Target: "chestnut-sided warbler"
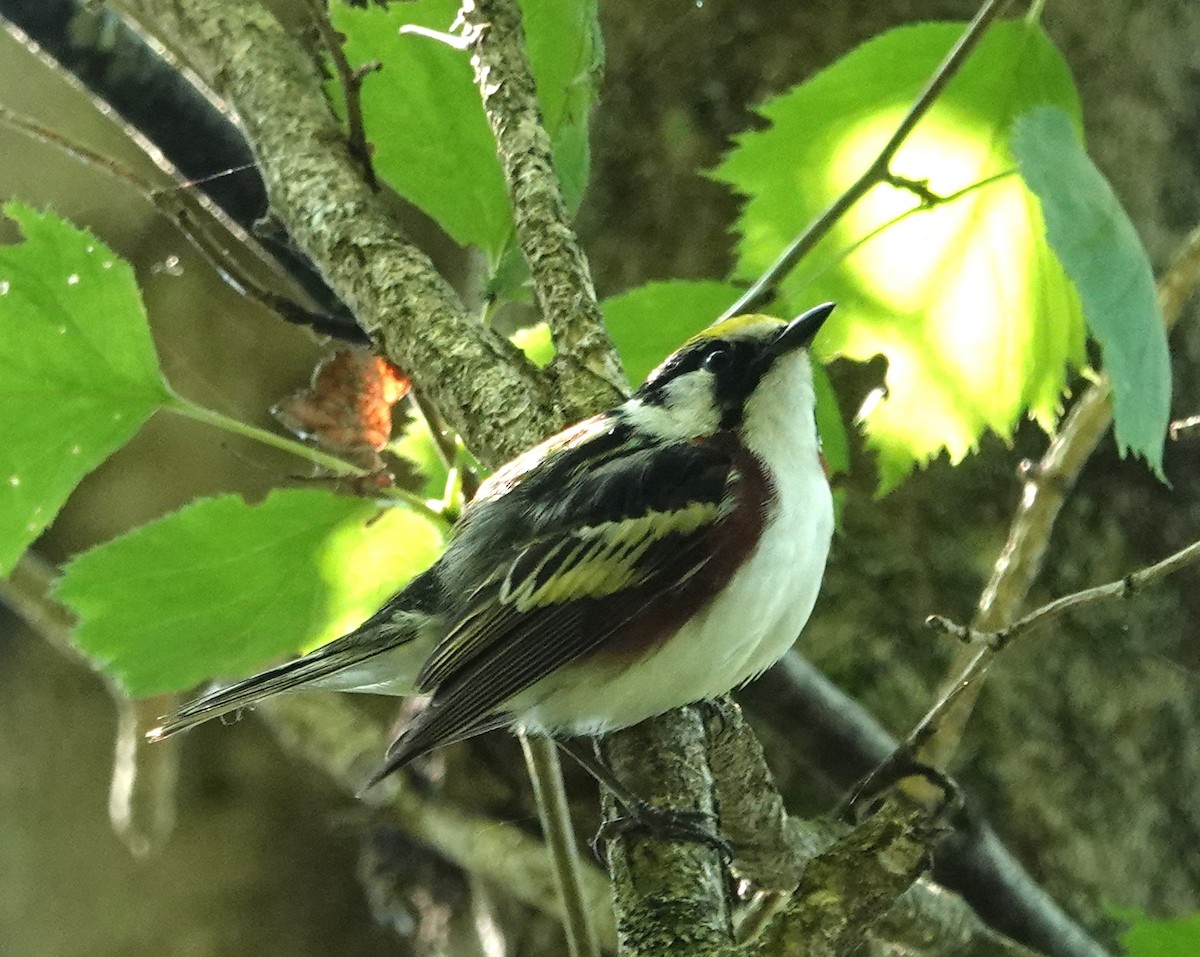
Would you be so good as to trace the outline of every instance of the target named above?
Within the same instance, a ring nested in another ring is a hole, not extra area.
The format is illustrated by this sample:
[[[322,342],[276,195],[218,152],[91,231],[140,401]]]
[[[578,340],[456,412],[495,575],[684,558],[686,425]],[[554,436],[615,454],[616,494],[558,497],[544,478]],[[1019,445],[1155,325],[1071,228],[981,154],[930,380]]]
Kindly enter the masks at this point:
[[[834,306],[825,303],[789,323],[754,314],[721,321],[690,340],[661,364],[630,399],[608,412],[581,421],[513,460],[489,478],[466,509],[443,556],[354,631],[295,660],[202,696],[169,716],[149,736],[162,738],[279,692],[303,686],[431,697],[429,705],[395,740],[375,781],[429,750],[502,726],[557,736],[593,735],[625,727],[679,706],[724,694],[764,671],[792,645],[813,609],[831,541],[833,513],[814,417],[814,392],[807,348]]]

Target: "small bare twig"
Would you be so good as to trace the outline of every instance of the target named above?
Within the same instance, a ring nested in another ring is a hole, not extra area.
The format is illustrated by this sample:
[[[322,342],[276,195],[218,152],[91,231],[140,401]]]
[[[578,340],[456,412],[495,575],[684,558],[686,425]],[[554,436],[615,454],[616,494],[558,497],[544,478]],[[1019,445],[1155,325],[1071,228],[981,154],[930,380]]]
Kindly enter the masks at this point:
[[[1041,568],[1054,523],[1079,474],[1112,423],[1111,387],[1105,374],[1081,395],[1040,461],[1025,470],[1025,490],[1005,543],[982,594],[972,626],[978,632],[999,632],[1015,620]],[[953,713],[940,716],[924,739],[918,759],[935,767],[945,767],[956,749],[982,683],[976,680],[959,689],[965,671],[985,671],[995,651],[966,649],[952,662],[942,687],[944,708],[953,708]],[[1158,300],[1167,331],[1174,327],[1200,280],[1200,227],[1187,236],[1158,282]],[[945,701],[951,690],[957,688],[951,701]]]
[[[901,145],[961,68],[1007,0],[986,0],[957,42],[936,70],[923,90],[868,168],[788,246],[762,275],[725,312],[721,318],[757,311],[770,300],[778,283],[803,259],[860,198],[874,186],[891,178],[890,164]],[[919,194],[924,205],[936,196],[926,189],[923,195],[912,180],[904,180],[902,186]]]
[[[382,64],[374,61],[355,68],[351,67],[343,47],[345,36],[337,31],[330,20],[327,6],[324,0],[308,0],[308,6],[314,26],[333,64],[343,95],[346,113],[347,133],[347,143],[350,154],[361,166],[365,183],[373,189],[379,188],[372,161],[370,145],[367,141],[361,103],[361,89],[366,76],[382,68]]]
[[[986,646],[997,652],[1020,633],[1031,630],[1054,619],[1079,606],[1112,599],[1129,597],[1146,585],[1200,560],[1200,540],[1155,564],[1131,574],[1117,581],[1083,590],[1052,601],[999,630],[989,632],[958,624],[945,617],[934,615],[925,620],[928,626],[966,642]]]
[[[294,295],[304,295],[297,285],[255,238],[206,197],[190,190],[198,181],[178,182],[172,186],[155,183],[124,163],[105,155],[0,104],[0,123],[58,150],[86,166],[110,177],[130,188],[173,225],[220,277],[237,292],[291,322],[310,326],[317,330],[344,336],[343,328],[334,329],[331,317],[308,308],[289,295],[283,295],[269,288],[252,276],[229,250],[228,241],[251,254],[257,262],[288,286]],[[159,160],[160,169],[169,163]]]
[[[963,702],[974,703],[987,668],[996,654],[1016,637],[1060,616],[1071,609],[1094,602],[1127,597],[1146,585],[1200,560],[1200,540],[1159,562],[1116,581],[1064,596],[1043,606],[1001,629],[989,631],[956,623],[942,616],[931,616],[925,620],[929,627],[969,643],[971,647],[967,660],[905,741],[881,767],[876,769],[859,787],[859,793],[869,790],[872,782],[886,777],[886,769],[897,765],[899,756],[915,757],[920,762],[928,763],[925,756],[948,724],[957,730]]]
[[[570,957],[600,957],[599,944],[586,903],[581,877],[582,867],[577,852],[556,743],[548,737],[521,735],[520,739],[543,826],[546,843],[554,865],[553,869],[563,909],[563,923]]]

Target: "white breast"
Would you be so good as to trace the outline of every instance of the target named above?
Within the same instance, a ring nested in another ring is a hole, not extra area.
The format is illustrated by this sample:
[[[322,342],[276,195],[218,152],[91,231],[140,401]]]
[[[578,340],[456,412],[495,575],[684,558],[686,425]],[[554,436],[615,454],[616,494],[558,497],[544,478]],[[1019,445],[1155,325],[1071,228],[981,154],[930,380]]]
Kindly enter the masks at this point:
[[[709,607],[653,653],[608,674],[597,674],[594,660],[570,666],[536,684],[510,704],[524,730],[590,734],[624,727],[679,706],[726,693],[765,670],[788,650],[807,621],[819,591],[833,529],[832,497],[819,460],[819,447],[812,415],[814,393],[806,354],[800,352],[780,358],[746,405],[744,434],[748,445],[777,480],[773,518],[751,557]]]

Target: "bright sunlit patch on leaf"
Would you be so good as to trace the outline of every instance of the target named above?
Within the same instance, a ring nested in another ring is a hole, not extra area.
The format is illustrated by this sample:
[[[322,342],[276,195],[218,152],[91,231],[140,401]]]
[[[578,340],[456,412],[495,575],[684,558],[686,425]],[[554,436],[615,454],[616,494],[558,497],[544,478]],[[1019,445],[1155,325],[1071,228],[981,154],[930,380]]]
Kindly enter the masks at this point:
[[[435,560],[441,549],[441,532],[422,516],[399,507],[381,513],[377,504],[313,489],[276,490],[260,504],[250,505],[235,495],[205,499],[82,554],[66,566],[57,593],[79,618],[74,643],[133,696],[184,690],[210,678],[243,676],[275,658],[324,643],[364,620],[392,593]]]
[[[1011,120],[1033,104],[1055,103],[1078,121],[1077,98],[1066,65],[1040,29],[1017,21],[994,25],[964,68],[906,140],[890,166],[892,176],[916,183],[915,189],[894,182],[875,185],[779,288],[787,311],[824,298],[840,303],[818,342],[819,352],[865,361],[882,354],[887,360],[886,394],[864,418],[868,443],[876,450],[883,492],[944,449],[955,462],[974,448],[986,429],[1008,438],[1023,414],[1049,425],[1057,416],[1068,370],[1083,364],[1083,326],[1075,291],[1044,243],[1040,208],[1019,179],[1008,142]],[[805,83],[760,108],[772,127],[744,135],[714,174],[747,197],[738,226],[739,277],[756,278],[780,251],[869,166],[965,25],[928,24],[891,31],[865,44]],[[921,190],[954,200],[923,208]]]
[[[352,629],[377,609],[396,589],[396,582],[404,582],[433,562],[444,546],[443,536],[434,524],[402,507],[391,507],[378,512],[365,523],[355,520],[333,528],[315,551],[314,562],[325,593],[325,604],[329,610],[322,631],[314,637],[307,647],[316,647]]]

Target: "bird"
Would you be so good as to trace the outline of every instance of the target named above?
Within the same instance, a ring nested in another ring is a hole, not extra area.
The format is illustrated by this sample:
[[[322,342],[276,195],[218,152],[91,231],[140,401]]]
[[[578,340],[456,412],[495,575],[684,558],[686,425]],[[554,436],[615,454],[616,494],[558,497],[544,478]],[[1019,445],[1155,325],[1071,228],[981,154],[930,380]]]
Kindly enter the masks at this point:
[[[167,716],[147,736],[157,741],[285,691],[307,687],[429,697],[428,705],[395,737],[368,787],[433,749],[501,727],[563,739],[584,739],[629,726],[681,706],[724,695],[766,670],[792,646],[813,611],[835,527],[832,500],[818,433],[809,347],[835,306],[825,302],[789,322],[765,315],[743,315],[718,321],[690,339],[658,366],[630,398],[609,411],[580,421],[513,459],[483,482],[461,516],[441,557],[353,631],[300,657],[199,697]],[[585,762],[602,781],[619,789],[605,765]]]

